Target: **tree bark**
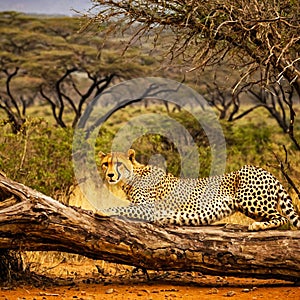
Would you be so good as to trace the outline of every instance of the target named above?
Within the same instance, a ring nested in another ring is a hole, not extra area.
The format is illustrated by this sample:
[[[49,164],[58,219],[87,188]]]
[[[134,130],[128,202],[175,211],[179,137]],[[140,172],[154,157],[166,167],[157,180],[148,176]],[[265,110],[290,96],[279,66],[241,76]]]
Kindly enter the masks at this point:
[[[66,206],[61,203],[30,188],[7,178],[0,174],[0,249],[29,250],[54,250],[80,254],[91,258],[156,270],[198,271],[204,274],[214,275],[281,279],[292,281],[300,281],[300,231],[275,230],[260,232],[248,232],[243,226],[226,226],[220,225],[200,227],[161,227],[155,224],[136,222],[105,216],[75,207]]]

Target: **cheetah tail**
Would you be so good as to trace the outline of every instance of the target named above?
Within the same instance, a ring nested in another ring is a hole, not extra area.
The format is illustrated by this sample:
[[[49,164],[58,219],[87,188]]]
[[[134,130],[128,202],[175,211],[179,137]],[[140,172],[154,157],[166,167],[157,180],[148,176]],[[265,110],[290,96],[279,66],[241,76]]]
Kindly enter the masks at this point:
[[[281,184],[280,183],[279,192],[278,190],[279,201],[279,205],[284,215],[289,219],[293,226],[298,227],[296,228],[300,229],[300,218],[295,209],[293,205],[291,197],[289,195]]]

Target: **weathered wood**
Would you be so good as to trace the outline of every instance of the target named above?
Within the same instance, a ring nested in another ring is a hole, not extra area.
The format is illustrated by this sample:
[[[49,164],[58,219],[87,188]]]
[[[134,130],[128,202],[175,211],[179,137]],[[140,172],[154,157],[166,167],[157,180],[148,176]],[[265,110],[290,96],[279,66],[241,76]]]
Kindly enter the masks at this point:
[[[284,231],[277,230],[261,232],[247,232],[244,227],[238,226],[174,227],[162,227],[148,223],[127,221],[103,216],[78,208],[66,206],[55,200],[19,183],[9,180],[0,174],[0,191],[5,193],[0,202],[0,249],[43,250],[55,250],[81,254],[93,258],[150,269],[187,271],[192,270],[201,272],[205,274],[263,278],[274,278],[295,281],[300,280],[300,231]],[[9,195],[14,196],[4,200]]]

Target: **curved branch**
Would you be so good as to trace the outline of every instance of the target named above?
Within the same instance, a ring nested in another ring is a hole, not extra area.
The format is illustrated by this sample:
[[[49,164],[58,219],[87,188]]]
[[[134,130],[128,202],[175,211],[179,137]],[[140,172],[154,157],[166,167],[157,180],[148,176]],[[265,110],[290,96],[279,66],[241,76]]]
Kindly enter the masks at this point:
[[[62,120],[57,116],[57,114],[56,110],[57,106],[54,101],[50,100],[52,99],[46,95],[44,91],[42,86],[41,86],[39,91],[41,95],[45,100],[49,102],[52,110],[52,113],[58,125],[62,127],[62,128],[66,127],[66,126]]]
[[[21,113],[19,108],[17,102],[11,92],[10,85],[12,78],[17,75],[18,71],[19,71],[19,67],[16,67],[14,71],[11,73],[5,72],[7,75],[8,76],[6,82],[6,88],[7,94],[9,97],[9,98],[11,101],[17,112],[18,117],[21,118]]]
[[[66,126],[63,120],[64,104],[62,93],[61,86],[64,80],[71,74],[76,71],[77,71],[77,68],[74,67],[74,68],[66,70],[64,75],[56,82],[55,86],[58,99],[60,105],[59,108],[58,119],[60,120],[60,124],[64,124],[63,125],[62,127],[66,127]]]

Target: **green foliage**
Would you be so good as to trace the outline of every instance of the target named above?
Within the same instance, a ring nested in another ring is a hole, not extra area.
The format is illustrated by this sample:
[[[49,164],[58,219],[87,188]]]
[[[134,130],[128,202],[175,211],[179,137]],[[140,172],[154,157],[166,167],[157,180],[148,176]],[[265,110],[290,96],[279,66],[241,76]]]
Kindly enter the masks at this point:
[[[106,126],[102,128],[96,141],[95,150],[98,153],[100,151],[107,153],[106,152],[110,151],[111,147],[111,144],[115,134],[115,130],[109,126]]]
[[[259,118],[248,122],[234,123],[222,122],[222,127],[226,141],[227,155],[227,164],[226,171],[232,171],[237,169],[246,164],[250,164],[259,165],[265,167],[269,164],[275,164],[276,159],[272,151],[274,144],[272,140],[274,133],[282,137],[280,130],[270,124],[264,123]],[[149,132],[145,128],[140,136],[133,142],[132,146],[136,151],[138,160],[146,165],[154,155],[160,154],[163,158],[165,162],[165,166],[168,171],[178,176],[181,171],[181,158],[175,144],[162,135]],[[181,124],[189,133],[193,139],[198,149],[200,166],[199,177],[209,176],[212,159],[212,155],[211,151],[214,145],[210,145],[208,138],[198,121],[190,114],[184,111],[169,114],[172,119]],[[145,109],[142,108],[138,110],[130,108],[116,112],[102,127],[97,140],[95,153],[99,151],[109,152],[111,148],[111,143],[120,128],[127,124],[130,119],[145,113],[155,112],[167,116],[166,112],[161,111],[161,108],[156,106]],[[187,168],[192,170],[196,167],[192,165]],[[184,145],[184,141],[181,141],[180,146]],[[189,164],[188,160],[183,163]],[[184,174],[184,176],[189,176],[189,174]],[[149,123],[150,126],[151,117]]]
[[[266,124],[258,127],[257,124],[249,123],[244,124],[230,123],[223,123],[224,132],[226,137],[227,145],[228,167],[230,171],[240,168],[243,164],[251,164],[264,166],[275,158],[271,152],[272,144],[271,142],[272,138],[271,134],[272,132],[272,128]]]
[[[101,56],[99,50],[104,41],[99,28],[79,34],[78,32],[82,24],[81,18],[69,17],[43,18],[33,17],[11,12],[0,13],[0,51],[15,64],[10,66],[19,67],[27,74],[38,77],[43,78],[45,86],[55,79],[48,77],[49,70],[56,71],[56,76],[60,76],[65,73],[66,68],[77,67],[81,71],[87,69],[92,73],[102,73],[102,76],[113,73],[117,74],[121,76],[128,77],[130,72],[138,76],[148,71],[153,65],[157,65],[157,60],[141,53],[140,49],[132,49],[120,60],[122,51],[121,46],[124,42],[120,40],[111,41],[109,47],[101,50]],[[8,67],[4,59],[1,60],[2,69]]]
[[[0,124],[0,170],[4,171],[9,177],[32,187],[46,194],[55,196],[59,193],[64,193],[75,181],[72,162],[73,130],[58,128],[47,123],[44,119],[33,118],[26,121],[20,133],[13,134],[9,125],[4,123]],[[279,142],[285,144],[291,156],[293,167],[289,173],[292,178],[299,176],[299,169],[300,161],[282,132],[271,123],[261,122],[269,119],[261,118],[251,119],[251,122],[227,123],[222,124],[223,129],[226,140],[227,154],[227,172],[235,170],[246,164],[258,165],[268,169],[284,183],[284,179],[279,169],[274,168],[278,165],[273,151],[280,155],[282,151],[279,146]],[[137,159],[144,164],[153,163],[157,157],[160,166],[166,167],[167,171],[177,175],[181,174],[181,163],[187,164],[189,170],[193,170],[196,166],[190,165],[188,159],[183,162],[173,141],[160,134],[149,132],[146,127],[140,136],[133,142],[132,147],[137,151]],[[120,129],[136,116],[151,112],[159,113],[163,116],[169,116],[162,106],[156,106],[145,108],[138,106],[129,107],[116,112],[102,125],[94,147],[95,159],[99,163],[97,155],[98,151],[109,152],[113,141]],[[199,177],[209,176],[211,161],[211,146],[205,134],[192,115],[184,111],[172,113],[171,117],[178,122],[194,137],[194,141],[198,148],[200,169]],[[43,110],[37,110],[37,114],[43,114],[47,111]],[[77,142],[83,152],[81,141],[79,138]],[[188,173],[183,176],[189,177]]]
[[[54,195],[67,189],[73,182],[73,170],[71,154],[72,154],[72,131],[51,126],[41,119],[29,119],[23,126],[22,131],[17,134],[12,134],[9,126],[1,123],[0,150],[0,169],[4,171],[8,177],[23,183],[48,195]]]
[[[137,109],[137,107],[119,110],[108,120],[102,126],[97,139],[95,152],[98,153],[101,149],[104,153],[111,151],[112,142],[119,129],[128,124],[129,121],[139,116],[143,116],[141,123],[129,124],[129,131],[123,132],[124,135],[128,134],[128,139],[131,139],[131,130],[134,129],[139,133],[138,139],[134,140],[131,147],[136,150],[137,160],[144,164],[151,163],[153,157],[159,154],[166,164],[160,166],[165,167],[167,171],[179,176],[183,170],[181,170],[181,159],[177,147],[174,143],[175,138],[181,147],[181,150],[187,153],[190,151],[190,145],[185,145],[185,136],[181,136],[172,130],[174,121],[180,124],[190,134],[193,139],[195,144],[199,149],[199,162],[201,167],[198,176],[208,176],[210,171],[211,155],[210,145],[204,131],[192,115],[184,111],[177,113],[173,113],[169,115],[163,110],[163,106],[150,106],[147,110],[141,106]],[[153,133],[151,129],[156,127],[157,119],[152,116],[151,112],[162,115],[161,123],[163,128],[169,128],[169,138],[158,133]],[[183,162],[185,165],[184,171],[189,170],[193,173],[195,166],[189,164],[189,159]],[[185,177],[190,177],[191,173],[181,174]],[[123,136],[124,139],[127,140],[127,136]]]

